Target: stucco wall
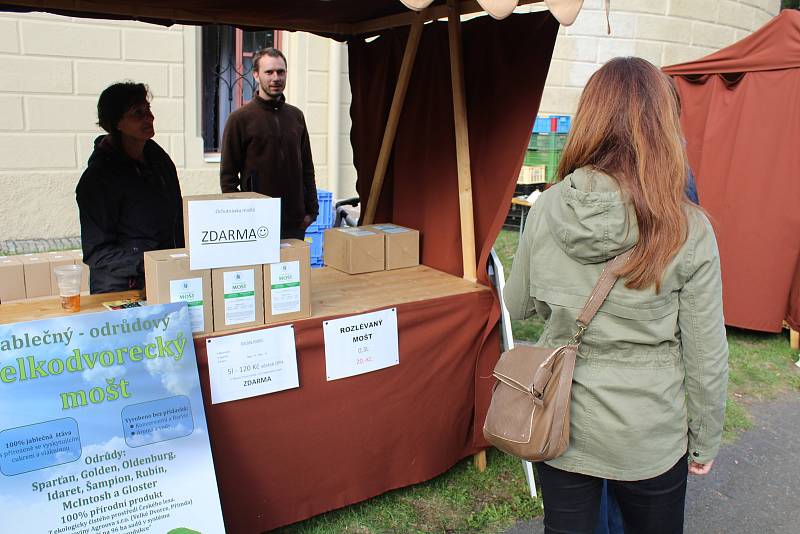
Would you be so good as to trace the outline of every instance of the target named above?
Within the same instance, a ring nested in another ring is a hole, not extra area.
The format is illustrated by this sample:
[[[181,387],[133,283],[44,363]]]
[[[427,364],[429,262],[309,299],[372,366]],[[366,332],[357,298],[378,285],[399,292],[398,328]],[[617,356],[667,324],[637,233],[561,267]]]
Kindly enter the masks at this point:
[[[610,20],[612,35],[607,35],[603,0],[585,0],[583,8],[574,25],[560,28],[540,109],[541,114],[573,114],[582,89],[591,74],[609,59],[618,56],[640,56],[660,66],[694,60],[736,42],[761,26],[780,11],[780,0],[612,0]]]
[[[0,195],[4,205],[0,213],[0,239],[68,236],[79,234],[74,188],[100,130],[96,123],[96,97],[108,84],[126,79],[147,82],[153,94],[153,110],[156,117],[157,140],[172,156],[178,165],[185,160],[184,57],[183,29],[177,27],[169,29],[140,23],[71,19],[43,14],[13,16],[6,14],[0,18],[0,168]]]
[[[152,93],[157,142],[169,153],[177,167],[184,195],[218,192],[219,158],[204,153],[200,127],[200,72],[201,30],[197,27],[183,26],[163,27],[144,23],[70,18],[44,14],[1,15],[0,20],[0,196],[4,204],[0,214],[0,240],[61,237],[79,235],[78,214],[73,191],[92,151],[94,139],[103,132],[96,124],[96,101],[101,91],[112,83],[128,79],[147,83]],[[326,40],[307,33],[284,34],[284,47],[290,67],[287,99],[305,111],[310,132],[319,187],[328,189],[328,66],[331,44]],[[336,197],[352,195],[355,176],[349,142],[349,89],[345,46],[335,44],[342,70],[339,80],[339,185]]]

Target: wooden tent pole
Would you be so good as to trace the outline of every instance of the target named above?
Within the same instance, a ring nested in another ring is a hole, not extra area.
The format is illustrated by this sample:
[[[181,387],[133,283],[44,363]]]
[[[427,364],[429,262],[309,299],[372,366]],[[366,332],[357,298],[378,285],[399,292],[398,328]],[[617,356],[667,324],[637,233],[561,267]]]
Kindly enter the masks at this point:
[[[463,278],[475,282],[476,278],[476,264],[474,222],[468,130],[468,124],[465,97],[460,14],[457,0],[448,0],[448,30],[452,89],[455,130],[457,164],[463,270]]]
[[[458,181],[463,271],[463,278],[476,282],[476,265],[474,223],[469,144],[463,70],[463,58],[460,13],[457,0],[448,0],[448,31],[455,134]],[[476,453],[473,457],[474,466],[481,473],[487,468],[486,450]]]
[[[417,51],[423,27],[423,19],[421,15],[417,15],[411,26],[402,61],[398,79],[395,89],[387,122],[371,186],[370,193],[366,208],[363,224],[368,225],[373,223],[389,160],[391,155],[397,129]]]

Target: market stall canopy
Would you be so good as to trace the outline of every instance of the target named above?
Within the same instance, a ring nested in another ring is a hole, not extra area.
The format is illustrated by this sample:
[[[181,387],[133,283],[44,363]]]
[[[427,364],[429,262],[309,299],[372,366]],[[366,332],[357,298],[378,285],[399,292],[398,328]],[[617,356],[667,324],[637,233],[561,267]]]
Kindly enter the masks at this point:
[[[350,80],[353,160],[358,175],[356,186],[374,222],[392,222],[421,231],[421,262],[434,269],[489,285],[485,264],[505,218],[531,134],[548,71],[560,21],[571,24],[582,4],[582,0],[544,0],[554,10],[509,16],[512,2],[488,0],[477,2],[403,0],[422,12],[418,15],[398,0],[267,0],[260,2],[233,0],[147,0],[135,2],[43,0],[0,4],[0,10],[43,11],[71,16],[132,19],[160,23],[212,23],[251,27],[309,31],[347,41]],[[418,469],[380,461],[379,455],[337,456],[339,476],[325,477],[340,486],[312,488],[288,466],[296,486],[266,498],[269,477],[241,478],[240,458],[222,453],[217,472],[231,473],[232,482],[219,485],[227,521],[242,526],[234,531],[259,532],[395,488],[430,478],[463,457],[488,447],[481,430],[494,382],[491,371],[499,357],[499,305],[495,291],[481,290],[477,299],[458,296],[443,302],[434,299],[404,313],[403,320],[416,325],[403,349],[424,356],[419,363],[430,373],[445,377],[462,405],[445,396],[456,417],[445,413],[453,443],[426,448],[425,440],[413,439],[408,442],[429,452],[416,457]],[[322,336],[317,323],[308,327],[313,345],[300,346],[313,361],[321,362]],[[249,413],[224,407],[208,412],[221,414],[219,421],[248,421]],[[461,15],[482,10],[484,6],[492,16],[460,21]],[[363,486],[349,483],[362,467],[370,471]],[[399,370],[416,380],[422,375],[407,361]],[[405,396],[430,407],[430,402],[409,388]],[[436,383],[417,380],[426,392],[436,394]],[[305,378],[304,397],[312,404],[320,399],[309,393]],[[311,497],[295,499],[298,487]],[[372,382],[359,381],[357,388],[371,388]],[[431,369],[431,355],[439,367]],[[400,419],[386,417],[393,425]],[[379,33],[380,39],[364,39]],[[252,435],[251,424],[243,426]]]
[[[696,61],[667,67],[662,70],[676,79],[682,102],[682,121],[690,164],[697,178],[700,203],[708,212],[717,233],[722,268],[725,318],[728,325],[770,332],[780,331],[783,319],[794,329],[800,329],[800,164],[800,105],[800,11],[784,10],[755,33],[728,47]]]
[[[272,0],[259,2],[251,0],[144,0],[137,1],[91,0],[17,0],[0,3],[0,10],[21,12],[40,11],[69,16],[96,18],[130,19],[159,24],[225,24],[248,28],[264,28],[312,32],[343,40],[352,35],[371,34],[383,29],[410,24],[410,10],[423,11],[428,20],[447,17],[447,2],[443,0]],[[544,2],[558,20],[565,25],[572,25],[583,4],[583,0],[480,0],[461,2],[461,13],[486,11],[495,18],[504,19],[519,5]]]

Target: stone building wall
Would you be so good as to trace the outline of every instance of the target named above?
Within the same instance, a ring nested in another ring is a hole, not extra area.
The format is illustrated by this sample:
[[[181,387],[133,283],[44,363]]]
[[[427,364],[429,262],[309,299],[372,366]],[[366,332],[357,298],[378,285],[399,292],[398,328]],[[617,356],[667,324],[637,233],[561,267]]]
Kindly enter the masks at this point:
[[[734,43],[753,32],[777,14],[780,9],[780,0],[612,0],[610,19],[612,35],[607,35],[603,0],[585,0],[583,8],[574,25],[560,29],[540,109],[541,114],[573,114],[582,89],[588,79],[603,63],[616,56],[641,56],[659,67],[694,60]]]
[[[0,215],[0,241],[73,236],[80,235],[74,189],[92,151],[95,138],[104,132],[96,125],[96,102],[101,91],[111,83],[127,80],[147,83],[151,91],[157,141],[175,161],[184,195],[219,192],[219,154],[205,154],[201,132],[201,29],[195,26],[176,26],[169,28],[138,22],[70,18],[53,15],[0,13],[0,197],[4,203]],[[333,187],[336,198],[354,194],[355,174],[349,142],[349,85],[347,79],[346,49],[340,44],[306,33],[283,33],[283,47],[290,65],[287,99],[305,111],[312,142],[318,185],[325,190]],[[330,92],[328,65],[333,58],[340,70],[330,78],[338,85],[338,91]],[[329,117],[339,130],[333,135],[340,143],[329,145]],[[329,93],[338,97],[335,116],[328,112]],[[336,179],[331,181],[328,160],[338,160]]]

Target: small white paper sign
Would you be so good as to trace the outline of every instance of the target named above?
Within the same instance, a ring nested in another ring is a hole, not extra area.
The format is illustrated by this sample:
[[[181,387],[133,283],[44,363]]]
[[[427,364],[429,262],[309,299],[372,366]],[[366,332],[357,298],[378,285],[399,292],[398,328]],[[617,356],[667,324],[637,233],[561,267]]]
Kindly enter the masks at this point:
[[[293,325],[279,327],[214,338],[206,339],[212,404],[227,402],[299,387],[294,331]]]
[[[375,371],[399,364],[398,336],[396,308],[382,310],[323,322],[327,380],[330,381]]]
[[[273,263],[280,261],[280,224],[281,202],[280,198],[265,198],[261,199],[197,200],[188,202],[188,230],[190,257],[190,269],[193,270]]]

